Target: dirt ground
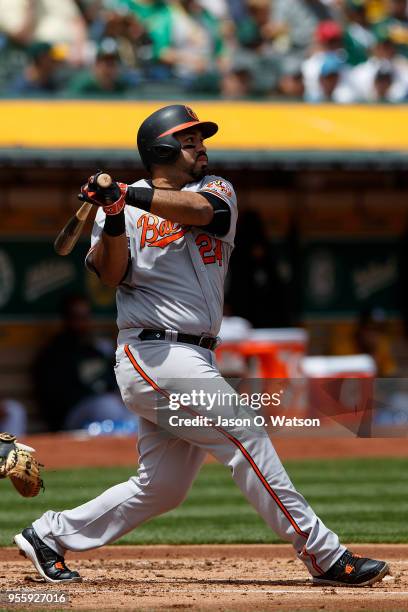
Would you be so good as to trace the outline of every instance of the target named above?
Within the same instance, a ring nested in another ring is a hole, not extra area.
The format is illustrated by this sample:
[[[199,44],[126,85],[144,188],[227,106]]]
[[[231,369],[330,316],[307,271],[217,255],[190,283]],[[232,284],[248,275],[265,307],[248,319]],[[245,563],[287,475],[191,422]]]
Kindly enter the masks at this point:
[[[56,435],[34,435],[20,440],[36,448],[39,461],[45,465],[46,469],[57,469],[73,467],[96,467],[129,466],[137,463],[136,436],[119,436],[90,438],[84,435],[54,434]],[[274,445],[280,457],[283,461],[291,459],[340,458],[355,457],[408,457],[408,446],[406,438],[372,438],[336,437],[332,436],[313,438],[298,437],[288,438],[273,438]],[[209,456],[208,461],[212,460]]]
[[[3,590],[28,590],[35,593],[59,593],[62,589],[69,594],[70,602],[68,608],[79,610],[130,610],[151,611],[174,610],[242,611],[263,610],[314,610],[339,611],[408,610],[408,546],[404,545],[357,545],[352,548],[364,555],[374,555],[390,562],[392,575],[385,578],[383,582],[372,587],[357,589],[312,586],[302,563],[296,559],[289,545],[217,546],[186,546],[110,547],[91,552],[78,554],[71,553],[67,557],[70,566],[81,571],[84,582],[59,587],[39,581],[30,563],[21,558],[14,549],[0,549],[0,576]]]
[[[391,573],[382,583],[362,589],[319,587],[312,586],[302,563],[295,558],[292,548],[287,545],[204,545],[200,546],[160,546],[108,547],[85,553],[66,555],[71,568],[80,570],[84,582],[65,586],[64,590],[69,594],[70,602],[68,608],[78,610],[131,610],[143,611],[182,610],[207,611],[325,610],[329,612],[348,611],[391,611],[408,610],[408,545],[350,545],[354,552],[390,561]],[[137,461],[136,439],[132,437],[88,439],[56,434],[55,436],[36,436],[21,440],[36,447],[39,460],[49,469],[86,466],[105,467],[113,465],[131,465]],[[364,439],[327,437],[317,440],[298,438],[273,440],[277,450],[283,460],[312,458],[408,456],[407,439]],[[25,590],[39,594],[60,593],[62,588],[39,581],[31,564],[19,556],[15,548],[2,548],[0,552],[0,568],[1,590]],[[63,605],[57,603],[56,608],[63,609]],[[16,610],[16,605],[5,609]],[[31,605],[28,609],[33,610],[37,607]]]

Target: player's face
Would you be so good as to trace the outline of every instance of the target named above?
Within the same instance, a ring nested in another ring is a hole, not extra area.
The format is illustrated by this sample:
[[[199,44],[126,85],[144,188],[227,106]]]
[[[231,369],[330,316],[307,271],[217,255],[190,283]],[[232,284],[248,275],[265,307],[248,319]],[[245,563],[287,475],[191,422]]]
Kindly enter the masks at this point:
[[[200,129],[192,129],[188,130],[185,130],[175,135],[181,144],[181,153],[177,163],[180,169],[181,170],[189,175],[192,179],[197,180],[205,176],[208,170],[208,159],[202,135]]]

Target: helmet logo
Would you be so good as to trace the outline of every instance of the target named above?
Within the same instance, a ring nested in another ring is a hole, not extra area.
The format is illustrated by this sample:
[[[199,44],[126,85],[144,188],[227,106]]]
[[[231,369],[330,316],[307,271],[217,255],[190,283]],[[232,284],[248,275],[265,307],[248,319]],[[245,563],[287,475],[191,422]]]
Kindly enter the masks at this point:
[[[192,107],[185,106],[185,108],[187,112],[194,120],[199,121],[199,119],[197,115],[191,108]]]

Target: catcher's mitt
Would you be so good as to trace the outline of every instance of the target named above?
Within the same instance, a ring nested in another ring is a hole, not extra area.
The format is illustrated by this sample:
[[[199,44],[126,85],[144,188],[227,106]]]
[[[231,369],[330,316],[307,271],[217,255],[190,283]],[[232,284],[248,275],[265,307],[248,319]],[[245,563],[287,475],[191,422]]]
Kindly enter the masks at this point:
[[[40,465],[31,454],[35,450],[30,447],[21,444],[16,441],[16,437],[8,433],[0,433],[0,478],[4,478],[9,477],[14,486],[23,497],[35,497],[39,492],[41,488],[44,488],[40,473]]]

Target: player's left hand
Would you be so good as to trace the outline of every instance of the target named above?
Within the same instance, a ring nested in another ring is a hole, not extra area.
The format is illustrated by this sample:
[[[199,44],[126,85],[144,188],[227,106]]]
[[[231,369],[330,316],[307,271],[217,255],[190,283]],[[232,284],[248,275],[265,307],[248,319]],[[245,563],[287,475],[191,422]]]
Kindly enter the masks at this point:
[[[10,478],[14,486],[23,497],[35,497],[43,487],[43,483],[40,473],[40,465],[31,454],[36,451],[32,448],[17,442],[16,437],[5,432],[0,434],[0,478]]]
[[[81,188],[81,192],[78,196],[78,199],[84,202],[89,202],[97,206],[101,206],[107,215],[113,215],[117,214],[123,210],[125,203],[125,199],[128,187],[127,184],[114,181],[112,183],[109,187],[105,188],[99,186],[97,182],[98,177],[104,172],[98,172],[98,173],[89,177],[87,182]]]

